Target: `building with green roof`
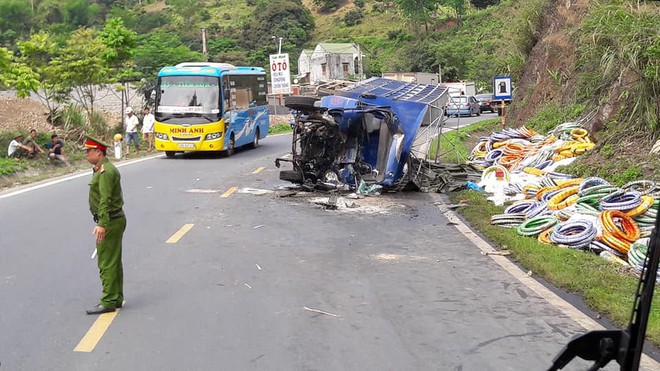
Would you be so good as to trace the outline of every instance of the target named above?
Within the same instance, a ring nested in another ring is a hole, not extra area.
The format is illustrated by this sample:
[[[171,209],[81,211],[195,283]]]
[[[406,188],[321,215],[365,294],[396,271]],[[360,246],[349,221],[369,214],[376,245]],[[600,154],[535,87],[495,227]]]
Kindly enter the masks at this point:
[[[319,43],[313,50],[309,49],[303,50],[300,55],[298,61],[298,74],[296,76],[301,83],[317,84],[321,81],[336,80],[359,80],[362,73],[361,65],[362,61],[362,56],[360,52],[360,46],[353,43]]]

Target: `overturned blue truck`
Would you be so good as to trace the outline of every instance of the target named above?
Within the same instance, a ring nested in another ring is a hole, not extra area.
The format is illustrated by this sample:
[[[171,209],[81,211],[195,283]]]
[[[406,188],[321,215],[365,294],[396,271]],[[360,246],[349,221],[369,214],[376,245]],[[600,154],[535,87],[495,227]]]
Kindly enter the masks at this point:
[[[419,134],[424,126],[427,131],[442,126],[442,109],[447,98],[447,88],[443,86],[412,83],[380,78],[372,78],[335,91],[334,95],[320,97],[300,96],[288,96],[284,103],[294,115],[291,155],[276,160],[276,166],[280,167],[282,162],[290,162],[294,167],[290,170],[281,170],[280,179],[322,190],[341,189],[354,190],[362,183],[379,185],[386,189],[400,187],[405,175],[411,172],[411,157],[425,159],[425,149],[416,152],[416,146],[424,146]]]

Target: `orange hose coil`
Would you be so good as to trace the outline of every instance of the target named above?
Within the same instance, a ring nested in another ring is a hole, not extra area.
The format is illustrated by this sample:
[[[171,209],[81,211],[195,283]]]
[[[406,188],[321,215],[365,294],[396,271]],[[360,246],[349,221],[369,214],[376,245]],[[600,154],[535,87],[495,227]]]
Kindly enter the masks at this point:
[[[599,215],[599,219],[603,227],[603,233],[601,240],[608,245],[622,253],[627,254],[630,247],[631,243],[639,239],[641,232],[637,224],[633,219],[622,212],[617,210],[606,210]]]

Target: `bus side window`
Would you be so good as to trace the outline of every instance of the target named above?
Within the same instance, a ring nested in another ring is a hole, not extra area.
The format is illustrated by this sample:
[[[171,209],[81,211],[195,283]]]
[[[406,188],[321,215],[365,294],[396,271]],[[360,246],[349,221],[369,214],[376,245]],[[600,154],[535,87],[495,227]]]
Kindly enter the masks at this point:
[[[236,84],[235,87],[234,97],[235,101],[234,103],[236,109],[248,109],[250,101],[250,96],[249,77],[245,76],[235,76],[234,80]]]
[[[232,109],[231,100],[231,93],[229,77],[225,76],[222,83],[223,89],[223,96],[222,107],[223,113]]]

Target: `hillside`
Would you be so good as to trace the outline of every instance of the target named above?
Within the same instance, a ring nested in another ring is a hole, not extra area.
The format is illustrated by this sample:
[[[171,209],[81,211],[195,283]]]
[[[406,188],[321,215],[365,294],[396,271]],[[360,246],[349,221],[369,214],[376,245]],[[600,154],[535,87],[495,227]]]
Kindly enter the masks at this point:
[[[543,132],[564,121],[574,119],[594,111],[598,114],[588,127],[599,143],[611,144],[622,138],[635,138],[636,148],[646,149],[659,136],[657,120],[660,103],[660,38],[657,25],[660,21],[660,7],[656,1],[609,0],[447,1],[428,1],[429,7],[417,7],[415,1],[373,0],[239,0],[231,2],[212,0],[141,0],[81,2],[74,0],[33,0],[33,10],[27,3],[0,0],[0,45],[14,53],[15,63],[25,71],[34,70],[40,84],[63,82],[46,80],[50,63],[65,57],[64,52],[88,53],[65,44],[75,36],[87,46],[94,37],[112,49],[103,55],[115,55],[112,68],[126,69],[128,78],[150,80],[161,66],[202,57],[201,28],[207,30],[208,60],[266,67],[269,55],[276,50],[278,37],[283,39],[282,50],[291,54],[292,71],[296,70],[297,57],[302,50],[321,42],[357,42],[365,54],[365,72],[367,76],[377,76],[386,71],[441,72],[443,81],[475,81],[480,91],[489,91],[494,75],[511,75],[516,87],[514,104],[507,121],[513,125],[527,124]],[[27,75],[16,81],[25,87],[32,86]],[[473,4],[499,3],[477,9]],[[48,44],[37,38],[37,32],[44,34]],[[35,50],[45,45],[54,45],[51,49]],[[65,56],[73,60],[82,56]],[[33,49],[26,49],[26,40]],[[89,57],[100,54],[90,51]],[[63,75],[55,70],[54,77]]]

